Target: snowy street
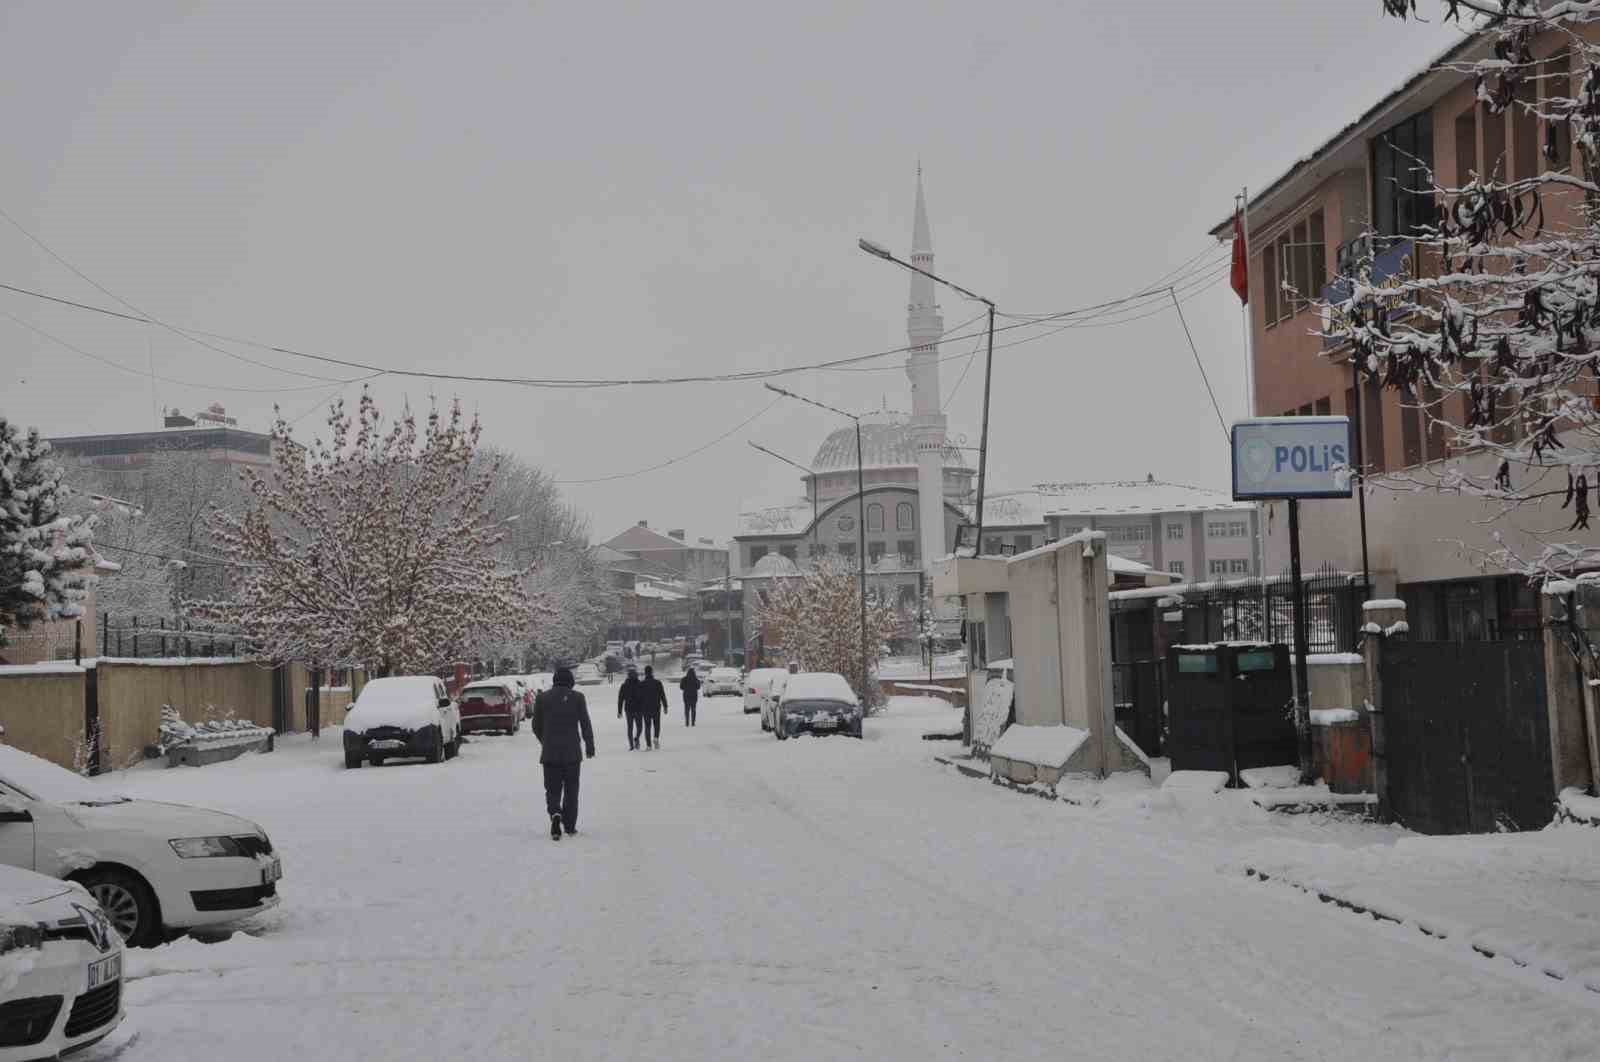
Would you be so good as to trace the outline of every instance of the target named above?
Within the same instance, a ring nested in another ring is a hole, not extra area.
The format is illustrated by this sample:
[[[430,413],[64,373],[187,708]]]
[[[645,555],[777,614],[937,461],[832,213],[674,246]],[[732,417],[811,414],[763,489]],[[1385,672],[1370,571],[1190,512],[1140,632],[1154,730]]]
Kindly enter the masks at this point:
[[[584,769],[580,835],[555,844],[547,836],[534,737],[477,737],[454,762],[343,770],[336,733],[288,740],[278,752],[197,770],[139,770],[103,782],[144,797],[216,805],[260,820],[286,859],[281,907],[220,944],[189,940],[129,956],[126,1025],[88,1057],[127,1059],[735,1058],[1170,1057],[1232,1059],[1589,1057],[1600,1033],[1600,995],[1322,904],[1294,889],[1247,880],[1235,863],[1243,848],[1282,839],[1345,845],[1386,843],[1400,835],[1384,827],[1237,811],[1136,789],[1091,810],[1018,795],[936,766],[920,732],[950,717],[949,710],[906,700],[868,723],[868,737],[772,741],[731,697],[702,703],[699,727],[686,732],[679,711],[664,726],[664,750],[627,753],[610,686],[590,687],[600,755]]]

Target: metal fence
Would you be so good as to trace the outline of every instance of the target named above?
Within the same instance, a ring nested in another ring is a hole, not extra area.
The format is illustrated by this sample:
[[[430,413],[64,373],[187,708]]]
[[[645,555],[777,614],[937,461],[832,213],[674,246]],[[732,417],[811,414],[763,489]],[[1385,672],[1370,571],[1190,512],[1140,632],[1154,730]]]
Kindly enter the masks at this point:
[[[1231,583],[1201,584],[1191,588],[1173,587],[1182,594],[1182,637],[1184,642],[1253,641],[1294,645],[1292,577],[1287,570],[1275,578],[1243,580]],[[1351,652],[1357,649],[1362,601],[1367,597],[1360,577],[1326,565],[1303,578],[1306,609],[1308,650],[1313,653]]]
[[[108,613],[100,616],[99,644],[100,655],[111,657],[236,657],[252,655],[252,647],[237,632],[192,622],[181,618],[140,616],[136,614]]]

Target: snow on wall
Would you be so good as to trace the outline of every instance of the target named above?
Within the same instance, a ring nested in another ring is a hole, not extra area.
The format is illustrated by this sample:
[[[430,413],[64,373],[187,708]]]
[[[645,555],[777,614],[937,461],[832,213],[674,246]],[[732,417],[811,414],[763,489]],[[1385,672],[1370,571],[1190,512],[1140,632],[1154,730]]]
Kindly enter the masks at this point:
[[[1062,768],[1089,737],[1087,730],[1066,726],[1025,726],[1014,724],[1006,730],[991,748],[991,755],[1034,765]]]
[[[972,739],[974,746],[991,749],[1001,737],[1008,719],[1014,693],[1014,683],[1004,679],[991,679],[985,685],[980,706],[973,716]]]

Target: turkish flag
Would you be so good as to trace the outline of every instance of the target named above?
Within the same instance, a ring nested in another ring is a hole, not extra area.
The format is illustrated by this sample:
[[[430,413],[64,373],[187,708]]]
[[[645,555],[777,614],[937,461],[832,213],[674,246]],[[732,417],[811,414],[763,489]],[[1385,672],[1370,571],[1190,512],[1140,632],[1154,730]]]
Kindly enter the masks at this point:
[[[1236,210],[1234,221],[1234,238],[1232,246],[1232,258],[1230,284],[1242,303],[1248,304],[1248,276],[1247,249],[1239,212]]]

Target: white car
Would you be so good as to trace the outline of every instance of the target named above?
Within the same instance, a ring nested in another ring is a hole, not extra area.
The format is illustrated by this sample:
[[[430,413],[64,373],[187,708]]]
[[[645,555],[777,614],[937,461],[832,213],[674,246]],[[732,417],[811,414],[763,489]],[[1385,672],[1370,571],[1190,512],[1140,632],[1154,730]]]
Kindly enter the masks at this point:
[[[745,677],[743,698],[744,702],[743,709],[746,714],[762,712],[762,701],[771,680],[778,675],[787,673],[783,668],[758,668],[753,670]],[[763,717],[763,729],[767,728]]]
[[[235,921],[275,906],[282,865],[264,831],[257,824],[229,814],[186,806],[129,799],[102,785],[16,749],[0,745],[0,863],[81,883],[100,905],[122,938],[134,946],[158,943],[165,937],[198,927]]]
[[[8,1001],[0,1004],[0,1062],[59,1057],[99,1041],[117,1027],[123,1017],[122,992],[123,942],[102,909],[81,885],[10,867],[0,867],[0,997]]]
[[[712,668],[703,683],[704,696],[709,697],[723,695],[741,696],[743,689],[743,677],[738,669],[726,667]]]
[[[836,673],[811,672],[792,675],[785,686],[777,710],[776,734],[780,741],[807,732],[814,734],[841,733],[858,738],[863,738],[863,713],[859,700],[845,679]]]
[[[592,663],[581,663],[574,670],[574,680],[577,685],[595,685],[604,683],[604,676],[600,668]]]
[[[371,680],[363,687],[355,703],[346,711],[343,738],[346,768],[355,769],[370,761],[375,767],[390,757],[421,757],[434,764],[457,755],[461,742],[461,719],[459,709],[441,680],[431,676],[398,676]]]
[[[785,669],[769,678],[762,692],[761,715],[761,726],[764,731],[776,733],[777,727],[778,709],[783,692],[792,673]]]
[[[543,672],[524,676],[524,680],[527,684],[530,692],[529,707],[526,717],[531,718],[533,701],[537,699],[539,694],[553,687],[553,673]]]

